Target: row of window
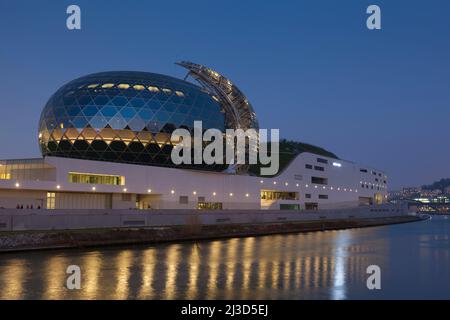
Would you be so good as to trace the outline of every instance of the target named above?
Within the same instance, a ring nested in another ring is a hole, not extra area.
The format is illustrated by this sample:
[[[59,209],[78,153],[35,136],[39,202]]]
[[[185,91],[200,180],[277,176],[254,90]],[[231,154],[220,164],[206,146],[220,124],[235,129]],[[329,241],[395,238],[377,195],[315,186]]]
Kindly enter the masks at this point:
[[[298,193],[296,192],[288,192],[278,191],[262,190],[261,193],[261,199],[264,200],[298,200]]]
[[[107,89],[113,88],[124,89],[128,89],[130,88],[141,91],[144,90],[149,90],[150,92],[157,93],[162,91],[164,93],[168,95],[172,94],[172,90],[167,88],[161,88],[154,86],[146,86],[138,84],[134,85],[132,85],[125,83],[116,84],[112,83],[106,83],[104,84],[93,84],[87,85],[87,88],[92,89],[98,88]],[[175,94],[180,97],[184,97],[185,95],[182,91],[176,90],[175,89]]]
[[[382,174],[381,173],[377,173],[377,172],[372,170],[371,173],[371,174],[376,176],[379,175],[377,176],[382,177]],[[368,173],[368,170],[363,168],[362,169],[361,167],[360,172],[367,173]],[[377,178],[376,180],[378,181]]]
[[[99,185],[114,185],[121,186],[125,185],[125,177],[123,176],[106,175],[94,174],[87,174],[71,172],[68,175],[68,183],[79,183]]]
[[[324,171],[325,169],[324,167],[320,166],[314,166],[314,170],[320,171]],[[309,164],[305,164],[305,168],[308,169],[313,169],[313,165]]]
[[[320,194],[318,195],[318,199],[328,199],[328,195]],[[311,198],[311,194],[305,194],[305,198],[309,199]]]
[[[373,190],[374,189],[374,185],[370,185],[370,186],[366,184],[361,184],[361,188],[365,188],[369,189],[369,188]],[[379,190],[380,190],[380,186],[376,186],[376,189]]]

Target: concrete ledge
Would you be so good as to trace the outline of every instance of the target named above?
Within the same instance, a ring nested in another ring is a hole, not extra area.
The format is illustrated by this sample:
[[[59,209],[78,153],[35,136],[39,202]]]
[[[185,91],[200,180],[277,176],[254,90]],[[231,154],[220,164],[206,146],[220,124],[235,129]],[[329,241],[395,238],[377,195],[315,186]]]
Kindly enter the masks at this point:
[[[132,244],[158,243],[163,242],[197,240],[237,237],[255,236],[276,234],[306,232],[366,227],[411,222],[422,220],[419,216],[401,216],[377,218],[326,220],[315,220],[296,222],[281,222],[246,224],[198,225],[136,228],[110,228],[75,230],[41,231],[24,231],[0,232],[0,252],[69,248],[78,248],[98,246],[106,246]]]

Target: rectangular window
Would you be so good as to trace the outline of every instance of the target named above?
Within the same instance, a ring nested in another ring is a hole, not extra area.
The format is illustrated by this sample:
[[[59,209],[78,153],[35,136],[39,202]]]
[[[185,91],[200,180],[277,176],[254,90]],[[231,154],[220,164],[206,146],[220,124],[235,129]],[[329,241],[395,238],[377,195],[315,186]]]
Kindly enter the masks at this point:
[[[298,200],[298,193],[296,192],[285,192],[279,191],[265,190],[261,190],[261,199],[264,200]]]
[[[305,164],[305,168],[308,169],[312,169],[313,167],[313,166],[309,164]]]
[[[320,166],[314,166],[314,169],[318,171],[324,171],[324,167]]]
[[[11,174],[9,173],[0,173],[0,180],[10,180],[11,178]]]
[[[205,197],[204,196],[200,196],[199,198],[198,196],[198,202],[205,202]]]
[[[367,173],[368,172],[367,169],[360,169],[360,172]]]
[[[305,202],[305,209],[308,210],[318,210],[318,205],[317,203]]]
[[[222,210],[223,206],[222,203],[218,202],[199,202],[197,206],[198,209],[203,210]]]
[[[294,175],[294,179],[297,180],[303,180],[303,176],[301,175]]]
[[[328,160],[326,159],[321,158],[317,158],[317,162],[321,163],[328,164]]]
[[[319,195],[318,198],[321,199],[328,199],[328,195]]]
[[[305,194],[305,198],[310,199],[311,198],[311,194]]]
[[[189,203],[189,199],[188,196],[180,196],[179,199],[179,203],[182,204],[187,204]]]
[[[311,177],[311,183],[316,184],[327,185],[328,183],[328,179],[319,177]]]
[[[56,193],[52,192],[47,192],[47,203],[46,208],[49,209],[55,209],[56,205]]]
[[[300,205],[298,204],[280,204],[280,210],[300,210]]]
[[[107,185],[125,185],[125,176],[105,175],[97,174],[81,173],[69,172],[68,177],[68,183],[82,183],[86,184]]]

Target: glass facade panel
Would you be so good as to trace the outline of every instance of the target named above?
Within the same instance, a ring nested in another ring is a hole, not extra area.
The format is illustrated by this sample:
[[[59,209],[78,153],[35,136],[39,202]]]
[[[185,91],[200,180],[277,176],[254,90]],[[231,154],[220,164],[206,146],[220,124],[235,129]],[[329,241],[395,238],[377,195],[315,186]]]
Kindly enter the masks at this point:
[[[105,72],[90,75],[77,79],[60,88],[49,100],[42,113],[39,125],[39,138],[42,154],[46,156],[67,157],[94,160],[165,166],[174,166],[169,155],[173,146],[169,139],[150,141],[151,137],[155,137],[161,133],[170,134],[176,129],[182,127],[192,131],[194,121],[198,120],[203,121],[203,129],[215,128],[225,132],[225,118],[221,105],[206,92],[196,85],[186,81],[162,75],[143,72]],[[196,165],[182,165],[177,167],[222,171],[225,165],[204,165],[200,166]],[[142,133],[147,133],[143,140]]]
[[[261,199],[264,200],[297,200],[299,199],[298,192],[289,192],[279,191],[265,190],[261,190]]]
[[[70,172],[68,175],[68,183],[82,183],[86,184],[105,185],[116,185],[120,186],[125,185],[125,176],[106,175],[92,174],[84,173],[80,173]]]
[[[6,160],[0,161],[0,179],[6,180],[29,181],[56,181],[56,169],[49,164],[45,163],[43,159],[25,159],[23,160]]]

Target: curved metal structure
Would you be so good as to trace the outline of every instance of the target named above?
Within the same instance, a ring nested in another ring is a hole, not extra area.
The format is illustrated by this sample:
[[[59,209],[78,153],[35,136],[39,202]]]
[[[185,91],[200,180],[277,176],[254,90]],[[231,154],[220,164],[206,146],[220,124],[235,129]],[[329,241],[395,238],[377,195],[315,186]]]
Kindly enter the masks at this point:
[[[252,106],[245,95],[227,78],[215,71],[205,66],[186,61],[183,61],[175,63],[189,70],[188,76],[192,76],[197,81],[217,99],[224,109],[225,113],[226,128],[241,129],[245,130],[250,129],[259,129],[259,125],[254,111]]]

